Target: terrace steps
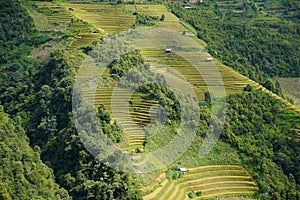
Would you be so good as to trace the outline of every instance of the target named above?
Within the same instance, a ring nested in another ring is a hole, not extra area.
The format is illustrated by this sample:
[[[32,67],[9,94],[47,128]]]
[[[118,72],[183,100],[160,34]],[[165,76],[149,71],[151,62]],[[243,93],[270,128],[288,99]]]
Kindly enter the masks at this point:
[[[115,92],[113,88],[98,88],[93,90],[89,89],[83,90],[83,93],[86,98],[97,107],[101,104],[104,104],[105,106],[111,113],[112,118],[118,122],[121,126],[128,139],[128,145],[143,145],[147,137],[147,133],[143,130],[142,126],[148,125],[157,114],[157,109],[156,111],[158,101],[149,99],[149,100],[143,99],[143,94],[134,94],[130,96],[130,101],[126,103],[126,99],[129,99],[127,90],[118,89]]]
[[[131,27],[131,26],[134,22],[134,17],[130,15],[124,11],[121,6],[106,5],[100,4],[102,5],[92,4],[76,4],[62,3],[61,5],[66,8],[72,7],[75,10],[71,12],[76,16],[76,17],[94,25],[97,29],[104,30],[107,34],[119,33],[126,30]]]
[[[300,126],[298,126],[298,128],[296,130],[297,133],[296,140],[300,141]]]
[[[182,175],[182,177],[174,180],[169,181],[172,183],[165,184],[164,187],[157,188],[156,190],[151,193],[144,196],[144,199],[177,199],[179,200],[184,199],[188,199],[187,193],[191,191],[195,192],[199,191],[203,192],[202,193],[201,197],[194,196],[196,199],[209,198],[220,196],[236,195],[247,194],[254,194],[258,189],[256,185],[252,179],[242,167],[238,165],[211,165],[207,166],[202,166],[188,169],[187,173]]]
[[[71,13],[61,6],[55,3],[49,2],[36,2],[37,7],[42,10],[43,14],[45,14],[47,18],[48,22],[58,24],[65,23],[70,24],[73,17]]]
[[[157,199],[188,199],[187,195],[186,195],[190,188],[203,190],[202,197],[211,197],[234,194],[252,194],[258,189],[247,175],[242,168],[234,167],[228,169],[225,165],[225,171],[222,167],[210,168],[206,168],[207,172],[203,169],[190,169],[190,173],[194,173],[192,176],[184,175],[184,177],[177,180],[168,182],[166,179],[163,183],[164,183],[160,189],[162,197]],[[222,75],[225,84],[225,88],[229,90],[229,94],[239,92],[247,84],[257,84],[249,80],[234,76],[225,69],[219,67],[219,70]],[[177,63],[173,65],[174,68],[183,74],[186,79],[193,85],[196,85],[202,89],[205,88],[205,81],[203,81],[202,77],[194,74],[195,70],[191,72],[192,68],[188,68],[185,61],[176,61]],[[119,32],[124,29],[117,26],[111,25],[112,21],[127,22],[125,15],[121,20],[119,17],[109,16],[111,17],[102,17],[103,21],[100,27],[108,32]],[[130,128],[130,124],[125,120],[129,118],[122,118],[123,122],[126,122],[127,130],[130,131],[129,139],[132,143],[131,144],[135,145],[140,142],[139,138],[146,137],[146,134],[138,129]],[[99,105],[99,102],[102,102],[110,107],[111,103],[108,99],[103,99],[103,96],[96,93],[96,99],[92,101]],[[137,112],[131,115],[135,116],[139,115],[142,117],[135,117],[134,120],[143,120],[147,114],[142,114]],[[161,59],[165,59],[167,56],[160,52],[155,52],[155,58]],[[211,85],[218,87],[221,83],[213,79],[207,79]],[[153,192],[145,196],[145,199],[156,199],[157,195]],[[90,10],[86,7],[85,11],[93,13],[104,13],[103,10]],[[94,18],[90,15],[89,20],[99,20],[98,16]],[[153,57],[153,55],[149,50],[149,54],[143,54],[147,57],[148,56]],[[121,113],[122,106],[115,106],[121,110],[116,112]],[[131,108],[145,108],[142,106],[134,106]],[[206,74],[210,75],[208,70],[203,69]],[[166,189],[166,194],[164,194],[162,188]],[[183,189],[178,185],[187,186]],[[110,25],[105,25],[106,21],[110,23]],[[200,180],[194,180],[191,178],[199,178]],[[239,184],[234,182],[239,179]],[[210,176],[213,172],[216,176]],[[184,179],[186,182],[182,183],[180,182]],[[199,66],[204,63],[199,62]],[[206,185],[202,182],[207,181]],[[219,185],[215,184],[216,180]],[[147,105],[152,105],[152,102]],[[142,121],[141,124],[146,122]],[[215,181],[210,183],[209,181]],[[197,184],[194,187],[193,184]]]
[[[164,71],[160,68],[156,67],[156,72],[165,76],[171,74],[176,75],[192,85],[198,100],[203,100],[204,98],[203,92],[207,90],[207,84],[216,94],[220,93],[220,87],[225,87],[227,94],[232,94],[240,92],[248,84],[255,85],[256,83],[217,62],[204,62],[204,61],[208,55],[204,52],[177,52],[170,54],[168,54],[164,51],[160,49],[151,49],[147,48],[141,50],[142,55],[146,57],[146,61],[148,60],[150,63],[154,60],[156,64],[158,62],[164,65],[171,67],[171,69],[174,69],[174,72],[168,69]],[[214,68],[217,69],[221,76],[217,79]]]

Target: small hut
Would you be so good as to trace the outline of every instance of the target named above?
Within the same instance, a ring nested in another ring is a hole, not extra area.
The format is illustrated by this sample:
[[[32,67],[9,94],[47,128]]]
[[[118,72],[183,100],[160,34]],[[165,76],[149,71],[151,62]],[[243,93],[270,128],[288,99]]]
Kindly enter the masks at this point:
[[[172,53],[172,49],[170,48],[168,48],[164,50],[166,51],[164,52],[168,53]]]
[[[212,62],[213,60],[213,58],[209,57],[207,59],[206,57],[206,62]]]
[[[178,168],[178,171],[183,172],[184,172],[184,173],[188,171],[187,168]]]
[[[183,8],[188,9],[194,9],[190,6],[186,6]]]

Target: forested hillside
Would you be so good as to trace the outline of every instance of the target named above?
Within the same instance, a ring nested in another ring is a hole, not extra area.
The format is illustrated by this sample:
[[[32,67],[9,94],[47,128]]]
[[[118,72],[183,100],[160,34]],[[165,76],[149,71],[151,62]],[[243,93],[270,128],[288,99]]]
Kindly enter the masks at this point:
[[[0,106],[0,166],[1,164],[0,173],[0,177],[1,181],[0,186],[0,198],[3,199],[69,199],[69,196],[66,190],[60,187],[55,181],[53,171],[40,160],[40,148],[35,145],[34,151],[29,145],[29,141],[20,123],[19,118],[15,121],[11,120],[7,114],[3,112],[3,107]]]
[[[276,199],[280,198],[287,199],[299,199],[299,184],[300,178],[299,173],[300,159],[299,155],[300,149],[296,130],[300,122],[300,116],[296,113],[292,111],[287,111],[283,103],[260,91],[254,91],[251,87],[247,87],[242,94],[234,95],[229,97],[228,102],[227,118],[223,138],[232,145],[239,151],[240,157],[244,166],[251,171],[253,177],[257,181],[263,198],[266,193]]]
[[[27,38],[26,37],[33,27],[33,22],[31,18],[20,4],[20,2],[6,0],[2,0],[0,6],[1,13],[0,14],[0,47],[1,45],[0,54],[0,64],[10,62],[15,59],[21,60],[22,59],[26,59],[21,55],[26,55],[30,50],[30,48],[23,45]]]
[[[60,194],[58,186],[54,184],[52,173],[39,159],[39,153],[41,153],[41,159],[53,170],[56,182],[67,190],[70,195],[77,199],[98,198],[105,199],[141,199],[141,195],[131,175],[115,171],[94,159],[85,149],[76,133],[71,113],[71,94],[74,78],[74,74],[64,53],[63,47],[45,56],[43,60],[35,60],[29,57],[31,50],[49,40],[40,41],[39,38],[55,34],[65,34],[61,32],[41,32],[34,29],[33,22],[22,4],[27,3],[17,0],[9,1],[4,0],[1,4],[1,14],[6,17],[1,18],[1,26],[8,30],[2,31],[1,40],[1,55],[2,61],[0,65],[1,69],[0,80],[0,101],[6,112],[10,114],[12,118],[18,118],[18,128],[21,124],[30,141],[26,140],[23,131],[19,128],[14,129],[13,125],[9,126],[5,123],[5,131],[1,131],[1,142],[2,164],[9,166],[7,161],[2,161],[7,157],[20,166],[13,167],[11,173],[5,172],[1,173],[5,188],[3,195],[3,199],[30,199],[36,196],[46,199],[58,199]],[[29,150],[28,159],[9,157],[10,148],[20,154],[25,150],[17,150],[13,145],[21,144]],[[32,173],[41,173],[41,175],[35,175],[33,179],[31,174],[28,178],[31,183],[31,187],[27,186],[26,181],[18,174],[23,174],[30,173],[30,166],[26,167],[32,158],[32,166],[35,162],[37,168],[33,167]],[[34,153],[29,146],[29,141],[31,146],[41,150]],[[7,180],[19,180],[21,185],[15,186],[16,182]],[[68,197],[67,192],[62,192],[61,197]],[[31,190],[30,196],[25,194]],[[8,56],[2,52],[9,52]],[[15,135],[8,136],[10,132]],[[51,179],[47,182],[46,178]],[[21,170],[23,165],[25,169]],[[46,194],[54,196],[46,196]]]

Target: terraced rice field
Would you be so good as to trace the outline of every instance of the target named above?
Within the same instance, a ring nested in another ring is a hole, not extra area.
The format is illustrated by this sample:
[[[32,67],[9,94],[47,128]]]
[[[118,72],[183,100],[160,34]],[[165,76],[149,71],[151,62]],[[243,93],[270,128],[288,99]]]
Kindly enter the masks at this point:
[[[164,50],[150,49],[145,49],[141,51],[142,53],[150,63],[155,59],[155,62],[169,66],[180,76],[182,76],[186,80],[193,86],[195,93],[197,97],[200,101],[204,100],[204,92],[208,90],[207,85],[209,84],[212,89],[213,86],[215,92],[215,96],[219,95],[218,88],[222,88],[224,84],[227,95],[241,92],[241,90],[249,84],[257,88],[257,84],[249,79],[237,73],[225,66],[220,63],[216,62],[205,62],[205,58],[209,57],[208,53],[202,52],[187,52],[185,53],[181,52],[180,55],[168,55]],[[222,80],[220,80],[213,74],[209,75],[216,64],[218,70],[222,77]],[[163,75],[168,74],[156,68],[156,72]],[[183,55],[186,59],[188,56],[189,61],[183,58]],[[202,76],[205,75],[205,78]],[[200,68],[200,72],[198,71]]]
[[[178,179],[169,181],[166,179],[159,184],[159,187],[152,192],[144,196],[144,200],[157,199],[163,200],[164,199],[176,199],[180,200],[185,199],[189,199],[188,192],[192,191],[197,192],[201,190],[202,194],[199,198],[195,195],[194,199],[202,199],[213,198],[221,196],[228,196],[241,195],[245,194],[250,195],[254,194],[258,189],[256,185],[252,179],[242,167],[237,165],[212,165],[208,166],[202,166],[188,169],[188,172]],[[154,183],[153,187],[158,187]],[[144,190],[145,194],[148,190]],[[148,187],[147,189],[150,190],[152,189]]]
[[[163,15],[165,15],[165,20],[159,22],[159,27],[177,31],[182,31],[186,30],[184,26],[180,23],[179,24],[179,19],[173,14],[167,10],[167,8],[163,5],[134,5],[136,6],[130,5],[124,5],[125,9],[131,13],[136,12],[146,15],[161,17]]]
[[[233,12],[237,13],[241,13],[245,12],[245,10],[243,6],[243,1],[241,0],[217,0],[216,3],[219,9],[225,9],[223,10],[228,9],[233,10]]]
[[[175,180],[169,181],[166,179],[158,182],[154,182],[150,185],[142,189],[145,194],[144,200],[157,199],[161,200],[166,199],[189,199],[187,194],[191,191],[197,192],[202,191],[201,197],[196,197],[193,199],[200,199],[213,198],[221,196],[250,195],[254,194],[258,189],[252,179],[241,166],[233,165],[211,165],[192,168],[180,178]],[[172,74],[188,81],[193,88],[198,100],[202,101],[204,97],[203,93],[208,90],[207,85],[208,81],[214,88],[218,96],[218,88],[224,84],[226,91],[226,95],[239,93],[248,83],[256,88],[260,88],[279,99],[282,99],[254,82],[218,62],[205,62],[205,59],[211,56],[201,49],[195,52],[182,52],[179,54],[173,53],[169,54],[165,52],[164,48],[142,48],[141,52],[145,58],[146,62],[150,63],[152,70],[163,75],[167,76],[171,73],[163,70],[157,63],[170,66],[172,70]],[[101,32],[103,31],[109,34],[119,33],[130,28],[134,21],[132,14],[136,9],[131,5],[122,6],[87,4],[61,4],[62,6],[50,3],[38,6],[45,6],[50,9],[47,19],[50,23],[65,23],[70,24],[70,28],[80,29],[80,33],[73,41],[69,49],[70,52],[75,51],[86,45],[90,44],[99,38],[99,33],[92,33],[90,29],[84,23],[79,21],[71,23],[72,18],[76,17],[91,24]],[[96,91],[84,90],[82,94],[97,108],[100,104],[104,104],[107,109],[111,112],[123,129],[125,137],[124,139],[130,147],[139,147],[143,145],[148,135],[141,127],[148,125],[156,114],[157,100],[146,100],[143,94],[135,93],[130,97],[130,102],[115,104],[112,110],[112,97],[114,84],[107,87],[98,87]],[[148,15],[157,16],[165,15],[165,22],[159,22],[159,27],[175,30],[180,32],[185,31],[191,31],[186,24],[180,23],[179,19],[168,11],[163,5],[137,5],[136,8],[138,12]],[[215,64],[222,77],[223,84],[214,78],[214,74],[210,74],[210,70]],[[80,76],[94,74],[102,73],[94,66],[89,66]],[[127,93],[118,92],[113,98],[116,101],[123,99]],[[135,159],[139,166],[142,166],[147,160],[136,156]],[[228,5],[224,1],[218,1],[218,6],[226,7]],[[199,74],[196,68],[201,68],[204,74]],[[235,9],[239,9],[240,5],[238,1]],[[201,45],[204,43],[196,39],[195,41]],[[291,104],[289,109],[295,109]],[[71,7],[75,11],[68,11]],[[300,141],[300,127],[298,130]],[[181,85],[185,83],[178,82],[177,84]],[[148,159],[155,160],[155,158],[146,158]],[[229,6],[232,2],[231,0],[228,4]]]
[[[94,25],[94,26],[100,30],[110,34],[119,33],[128,29],[133,25],[135,20],[134,16],[126,12],[123,6],[119,5],[106,5],[100,4],[102,5],[92,4],[68,4],[64,3],[60,4],[67,9],[71,8],[75,9],[72,11],[73,15],[82,20]]]
[[[59,5],[54,3],[47,3],[39,2],[41,3],[37,3],[37,5],[39,8],[45,10],[43,11],[47,16],[47,18],[50,23],[57,23],[55,24],[64,23],[70,23],[72,18],[73,18],[72,14],[66,10],[66,9]]]
[[[96,108],[102,103],[110,112],[113,119],[117,119],[117,121],[121,126],[123,130],[125,136],[124,141],[128,143],[125,145],[135,146],[139,146],[143,145],[147,137],[147,133],[143,129],[142,127],[148,125],[156,114],[157,100],[145,99],[145,94],[139,93],[134,93],[127,101],[126,97],[129,91],[120,89],[116,93],[116,89],[114,86],[116,81],[112,81],[110,86],[104,87],[98,86],[95,91],[89,87],[83,88],[83,94],[86,99]],[[83,66],[80,70],[80,78],[90,78],[91,74],[103,74],[103,78],[104,77],[111,79],[108,71],[101,72],[101,68],[97,67],[89,62],[89,66]]]
[[[80,30],[80,32],[73,40],[68,50],[80,49],[81,48],[84,46],[90,45],[95,41],[99,41],[100,39],[101,33],[100,33],[93,31],[91,27],[88,27],[88,25],[82,21],[78,19],[75,19],[70,25],[70,27],[71,29]]]
[[[80,31],[78,35],[74,37],[65,52],[70,61],[75,68],[78,68],[85,57],[85,55],[81,52],[81,48],[85,46],[90,45],[95,41],[97,41],[100,39],[101,33],[95,31],[92,26],[88,26],[88,24],[81,20],[75,17],[71,11],[64,7],[59,4],[48,2],[38,2],[36,3],[41,13],[39,13],[40,16],[46,18],[43,22],[45,24],[44,26],[40,25],[40,27],[47,27],[43,29],[48,29],[49,24],[52,28],[50,29],[57,30],[67,32],[74,29]],[[34,20],[37,21],[39,20]]]
[[[209,56],[201,47],[198,51],[188,52],[183,52],[171,54],[166,53],[164,49],[160,47],[146,48],[141,47],[140,50],[146,61],[151,64],[150,68],[157,73],[170,77],[168,72],[164,71],[157,63],[164,65],[170,66],[176,76],[186,79],[193,88],[197,98],[200,101],[204,100],[204,93],[207,89],[208,82],[216,93],[216,97],[223,84],[220,80],[216,80],[216,76],[211,70],[212,66],[216,63],[218,69],[222,76],[227,94],[239,93],[247,84],[256,85],[254,82],[219,63],[215,62],[208,63],[204,61]],[[131,104],[128,109],[128,103],[123,105],[120,104],[112,117],[115,117],[121,125],[128,138],[125,139],[129,145],[143,145],[148,135],[140,128],[151,123],[151,119],[156,115],[157,101],[151,100],[146,100],[142,98],[142,94],[136,94],[131,97]],[[74,15],[84,20],[101,29],[105,30],[106,26],[105,23],[114,24],[113,20],[117,20],[116,16],[122,16],[122,13],[128,16],[128,13],[132,12],[132,5],[125,5],[124,10],[121,6],[101,5],[69,4],[62,4],[67,8],[72,6]],[[101,104],[104,104],[108,110],[112,111],[111,99],[113,84],[107,87],[99,87],[94,96],[94,91],[90,92],[84,90],[84,94],[91,103],[97,107]],[[180,33],[183,30],[188,31],[173,14],[169,13],[163,5],[138,5],[136,9],[144,14],[158,16],[163,14],[167,17],[165,22],[160,22],[160,25],[164,23],[170,22],[178,24],[182,29],[179,29]],[[98,18],[102,15],[106,15],[113,7],[116,11],[120,11],[121,15],[116,15],[115,18],[111,18],[112,21],[108,22],[98,21]],[[190,44],[195,46],[195,42],[201,45],[201,41],[195,40],[187,42],[178,37],[178,41],[182,42],[184,47],[188,48]],[[146,47],[153,45],[151,40],[143,40],[139,43]],[[179,88],[186,83],[183,81],[177,81],[172,85]],[[201,68],[205,76],[205,81],[202,74],[200,74],[195,67]],[[113,99],[123,98],[124,94],[121,92]],[[196,38],[191,32],[187,37]],[[120,28],[128,27],[125,22]],[[93,74],[94,72],[87,69],[87,73]],[[87,18],[91,15],[91,19]],[[169,35],[166,35],[168,40]],[[188,58],[183,60],[183,57]],[[165,38],[159,38],[162,40]],[[111,31],[112,29],[107,30]]]
[[[239,93],[248,83],[256,88],[260,87],[271,95],[281,99],[281,98],[250,80],[218,62],[205,62],[205,59],[211,56],[201,49],[193,52],[166,53],[164,48],[141,48],[141,52],[147,62],[150,63],[152,70],[163,75],[168,76],[169,72],[164,71],[157,63],[171,67],[173,75],[186,80],[193,88],[197,98],[201,102],[204,98],[203,93],[208,90],[207,85],[208,81],[213,87],[217,97],[219,88],[224,84],[226,91],[226,95]],[[159,182],[154,182],[150,185],[142,189],[145,193],[144,200],[157,199],[161,200],[166,199],[189,199],[187,194],[191,191],[197,192],[202,191],[201,197],[196,197],[193,199],[200,199],[213,198],[221,196],[250,195],[254,194],[258,189],[252,179],[241,166],[233,165],[213,165],[190,168],[188,173],[184,174],[181,178],[175,180],[169,181],[165,179]],[[112,117],[117,120],[123,129],[125,137],[124,139],[129,147],[138,147],[142,146],[148,137],[147,132],[142,129],[142,127],[148,125],[156,115],[157,101],[153,100],[145,99],[143,94],[135,93],[130,97],[130,101],[112,105],[112,97],[114,86],[112,82],[110,86],[104,87],[98,87],[96,91],[84,90],[82,94],[97,108],[100,104],[104,104],[107,109],[113,114]],[[134,21],[132,14],[135,8],[131,5],[122,6],[81,4],[62,4],[63,8],[57,5],[49,5],[54,12],[47,17],[49,21],[55,23],[69,23],[74,16],[93,25],[101,32],[103,31],[109,34],[119,33],[130,28]],[[173,14],[169,13],[163,5],[138,5],[136,8],[138,12],[148,15],[158,16],[165,15],[167,19],[163,22],[159,22],[159,26],[180,32],[185,31],[193,31],[188,29],[188,24],[184,26]],[[71,23],[71,28],[80,29],[80,34],[74,40],[70,47],[70,51],[76,50],[85,45],[89,44],[99,37],[98,33],[92,33],[88,27],[83,24],[79,23]],[[210,71],[214,64],[221,74],[223,83],[218,82]],[[96,66],[89,66],[81,75],[87,74],[88,75],[101,73]],[[150,158],[144,159],[138,155],[134,158],[138,166],[142,166],[148,159],[155,160],[155,158]],[[114,101],[121,101],[127,93],[121,91],[113,96]],[[201,67],[203,74],[200,74],[196,69]],[[75,10],[71,12],[67,9],[71,7]],[[203,42],[196,40],[201,46]],[[181,85],[184,83],[178,82],[177,84]]]
[[[58,25],[63,24],[67,24],[68,28],[72,29],[76,29],[80,31],[79,35],[72,41],[72,44],[70,49],[74,49],[79,48],[85,45],[89,44],[93,41],[97,40],[100,36],[99,33],[92,33],[91,29],[82,21],[78,19],[75,18],[71,12],[60,5],[59,4],[51,3],[37,3],[38,7],[43,10],[44,10],[43,13],[45,13],[49,23],[55,24]]]
[[[84,46],[91,45],[94,41],[98,41],[100,38],[100,37],[99,33],[91,33],[87,32],[89,33],[79,33],[78,36],[75,37],[70,46],[71,47],[67,49],[70,50],[79,49],[82,48]]]
[[[127,90],[122,91],[118,91],[116,95],[113,92],[114,88],[97,88],[96,91],[88,91],[90,90],[83,91],[85,97],[93,104],[97,107],[102,103],[111,113],[113,118],[116,119],[121,126],[125,135],[128,145],[143,145],[147,137],[147,133],[140,127],[148,125],[150,123],[152,118],[156,115],[156,111],[155,106],[158,102],[154,100],[147,100],[143,98],[144,94],[135,93],[130,99],[131,104],[128,102],[124,102],[124,97],[128,94]],[[111,105],[113,103],[111,99],[119,103]]]

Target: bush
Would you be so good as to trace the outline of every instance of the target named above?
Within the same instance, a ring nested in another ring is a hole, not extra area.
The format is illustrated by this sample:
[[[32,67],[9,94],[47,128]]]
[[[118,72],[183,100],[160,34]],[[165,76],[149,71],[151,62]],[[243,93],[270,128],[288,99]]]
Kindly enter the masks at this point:
[[[77,29],[72,28],[72,30],[71,28],[69,32],[64,33],[63,38],[72,37],[74,37],[80,33],[80,31],[81,30]]]
[[[190,191],[188,194],[188,196],[190,199],[194,198],[195,194],[194,191]]]
[[[135,17],[136,15],[136,20],[135,24],[138,25],[152,26],[156,25],[159,20],[162,20],[159,17],[155,16],[150,16],[137,13],[134,13]]]
[[[196,197],[197,195],[198,197],[202,195],[202,192],[201,191],[197,191],[196,193]]]

